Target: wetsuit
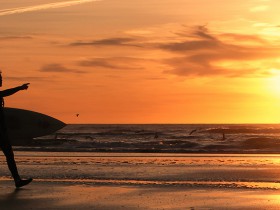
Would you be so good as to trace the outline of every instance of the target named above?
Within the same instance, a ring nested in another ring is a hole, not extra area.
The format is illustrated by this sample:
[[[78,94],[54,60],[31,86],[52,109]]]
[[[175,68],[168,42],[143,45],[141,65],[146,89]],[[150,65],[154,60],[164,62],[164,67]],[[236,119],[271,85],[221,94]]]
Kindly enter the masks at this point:
[[[7,164],[14,180],[20,180],[20,176],[19,176],[16,164],[14,157],[14,155],[10,140],[8,135],[7,130],[5,119],[4,110],[4,100],[0,90],[0,101],[1,105],[0,110],[0,147],[2,150],[6,158]]]

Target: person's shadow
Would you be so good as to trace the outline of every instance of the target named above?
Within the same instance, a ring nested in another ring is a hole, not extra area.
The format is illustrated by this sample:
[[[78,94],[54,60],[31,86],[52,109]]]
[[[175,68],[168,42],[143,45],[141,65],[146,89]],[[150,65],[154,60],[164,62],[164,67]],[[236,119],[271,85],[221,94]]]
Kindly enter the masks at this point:
[[[12,201],[11,202],[16,199],[17,199],[18,194],[19,196],[20,191],[22,191],[26,189],[22,189],[18,188],[20,189],[15,188],[13,191],[5,195],[7,196],[4,196],[4,200],[8,201]]]
[[[32,209],[42,205],[42,203],[46,202],[47,199],[43,198],[38,198],[34,199],[34,195],[36,195],[36,189],[35,191],[31,189],[25,188],[13,189],[13,190],[9,192],[8,189],[3,188],[1,189],[0,190],[0,206],[1,210],[23,209]]]
[[[28,199],[24,198],[21,197],[21,194],[28,189],[15,189],[11,192],[7,193],[0,193],[2,194],[0,198],[0,203],[1,209],[9,209],[20,208],[20,206],[25,205],[23,204],[27,201],[28,203]]]

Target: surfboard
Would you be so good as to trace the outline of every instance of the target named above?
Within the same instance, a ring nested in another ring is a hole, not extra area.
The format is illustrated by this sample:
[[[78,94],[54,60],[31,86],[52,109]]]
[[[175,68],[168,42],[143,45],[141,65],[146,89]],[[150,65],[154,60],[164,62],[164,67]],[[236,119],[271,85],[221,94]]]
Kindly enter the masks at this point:
[[[50,116],[40,113],[28,110],[13,108],[5,107],[4,110],[6,123],[9,136],[11,141],[13,145],[25,145],[31,142],[33,138],[46,135],[51,134],[64,127],[66,124],[61,121],[54,118]]]

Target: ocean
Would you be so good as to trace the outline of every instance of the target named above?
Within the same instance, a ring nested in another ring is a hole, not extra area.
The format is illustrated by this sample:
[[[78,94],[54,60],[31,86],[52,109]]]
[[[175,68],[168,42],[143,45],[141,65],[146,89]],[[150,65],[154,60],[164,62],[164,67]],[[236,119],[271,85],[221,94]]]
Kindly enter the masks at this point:
[[[74,152],[130,152],[153,153],[242,153],[246,154],[255,153],[273,153],[275,154],[280,153],[280,124],[236,124],[232,125],[226,124],[131,124],[104,125],[98,124],[70,124],[62,129],[51,135],[35,138],[32,144],[14,148],[18,150],[57,151]]]

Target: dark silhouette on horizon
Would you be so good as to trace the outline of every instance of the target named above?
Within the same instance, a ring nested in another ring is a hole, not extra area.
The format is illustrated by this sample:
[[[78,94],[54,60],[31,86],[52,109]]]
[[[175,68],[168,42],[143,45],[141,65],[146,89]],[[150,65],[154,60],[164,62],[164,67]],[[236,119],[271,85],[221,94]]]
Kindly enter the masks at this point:
[[[156,132],[154,136],[154,140],[155,139],[159,138],[159,134]]]
[[[14,157],[14,155],[12,147],[7,130],[7,129],[4,112],[4,97],[6,97],[14,94],[22,90],[27,90],[28,88],[29,83],[22,84],[24,85],[0,91],[0,101],[1,105],[0,112],[0,147],[2,150],[6,158],[7,164],[15,183],[16,188],[19,188],[28,184],[32,181],[32,178],[26,179],[21,179],[20,175],[19,175]],[[2,79],[1,70],[0,73],[0,87],[2,87]]]

